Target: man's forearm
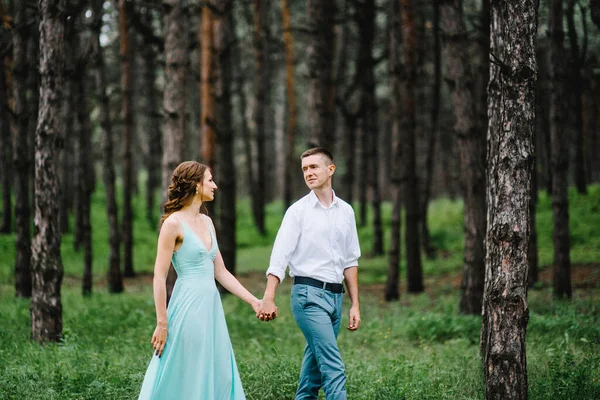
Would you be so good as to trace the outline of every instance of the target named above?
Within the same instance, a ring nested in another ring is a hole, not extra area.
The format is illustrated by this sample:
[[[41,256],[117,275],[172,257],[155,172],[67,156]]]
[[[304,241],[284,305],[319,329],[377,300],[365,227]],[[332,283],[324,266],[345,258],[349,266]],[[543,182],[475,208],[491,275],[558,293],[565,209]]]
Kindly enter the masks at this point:
[[[346,285],[351,302],[353,307],[359,307],[358,282],[358,267],[352,267],[344,269],[344,274]]]
[[[267,279],[267,283],[263,299],[266,300],[274,300],[276,290],[280,282],[278,277],[274,276],[276,275],[269,274]]]

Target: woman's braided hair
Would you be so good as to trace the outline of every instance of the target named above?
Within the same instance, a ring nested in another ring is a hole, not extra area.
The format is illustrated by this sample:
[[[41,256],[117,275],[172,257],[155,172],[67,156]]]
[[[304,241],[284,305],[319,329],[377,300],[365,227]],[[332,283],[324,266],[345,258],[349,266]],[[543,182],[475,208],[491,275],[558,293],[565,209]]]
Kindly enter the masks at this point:
[[[168,188],[167,201],[164,206],[164,213],[161,218],[160,225],[173,213],[183,208],[191,203],[196,193],[196,185],[203,182],[205,173],[208,168],[206,165],[193,161],[185,161],[178,165],[175,169],[172,175],[170,184]]]

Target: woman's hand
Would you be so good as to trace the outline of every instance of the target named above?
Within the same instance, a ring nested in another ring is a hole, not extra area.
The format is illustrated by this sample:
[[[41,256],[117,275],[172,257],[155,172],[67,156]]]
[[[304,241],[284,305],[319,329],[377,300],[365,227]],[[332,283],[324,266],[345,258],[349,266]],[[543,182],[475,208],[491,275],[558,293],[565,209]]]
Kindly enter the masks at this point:
[[[158,324],[156,328],[152,337],[152,344],[156,355],[161,357],[166,343],[168,330],[166,324]]]

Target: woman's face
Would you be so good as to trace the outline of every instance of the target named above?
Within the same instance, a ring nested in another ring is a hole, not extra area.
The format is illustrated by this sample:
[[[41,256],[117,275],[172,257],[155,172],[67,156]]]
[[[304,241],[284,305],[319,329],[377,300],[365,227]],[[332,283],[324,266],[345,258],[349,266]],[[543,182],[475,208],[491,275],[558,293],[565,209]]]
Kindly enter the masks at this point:
[[[210,201],[214,200],[214,192],[219,187],[215,184],[213,180],[211,171],[207,169],[204,175],[204,179],[202,183],[197,185],[198,191],[198,196],[201,196],[201,201],[205,202],[206,201]]]

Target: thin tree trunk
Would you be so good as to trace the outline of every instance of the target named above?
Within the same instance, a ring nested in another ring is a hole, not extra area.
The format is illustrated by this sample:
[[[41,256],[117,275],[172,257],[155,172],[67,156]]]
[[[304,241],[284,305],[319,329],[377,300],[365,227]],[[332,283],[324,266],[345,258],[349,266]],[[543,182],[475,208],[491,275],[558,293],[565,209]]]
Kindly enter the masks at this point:
[[[421,232],[422,248],[429,259],[435,259],[435,249],[431,243],[430,235],[428,225],[428,210],[431,194],[431,189],[433,174],[433,163],[435,148],[439,131],[439,122],[441,91],[441,75],[442,71],[440,29],[440,3],[436,0],[433,4],[433,21],[432,32],[434,39],[433,58],[434,56],[434,76],[432,86],[431,131],[428,138],[428,143],[425,164],[425,172],[423,186],[424,186],[421,214]]]
[[[132,201],[134,186],[133,143],[133,138],[134,130],[132,92],[133,90],[131,65],[132,59],[132,53],[130,45],[128,24],[129,25],[128,15],[130,10],[126,0],[118,0],[120,47],[120,65],[121,79],[120,83],[122,95],[121,116],[123,123],[123,208],[122,233],[124,264],[124,277],[134,277],[135,273],[133,265],[133,214]]]
[[[308,147],[321,146],[333,151],[335,126],[335,90],[334,67],[334,47],[335,39],[334,28],[336,12],[336,6],[335,1],[307,0],[306,5],[309,37],[307,50],[308,76],[309,83],[307,97],[307,117],[309,137],[308,142]]]
[[[401,152],[402,148],[400,143],[401,135],[400,129],[401,121],[401,79],[402,67],[400,63],[401,35],[401,21],[398,1],[392,1],[390,9],[389,42],[389,61],[388,61],[391,91],[390,102],[390,112],[392,120],[392,145],[391,178],[392,212],[387,279],[385,293],[385,301],[391,301],[399,299],[400,295],[399,287],[401,258],[401,177],[400,173],[402,156]]]
[[[232,69],[231,56],[233,44],[233,21],[231,13],[231,0],[213,0],[215,8],[220,12],[213,22],[215,74],[214,88],[215,120],[216,139],[219,162],[219,167],[216,173],[220,188],[220,205],[219,220],[220,232],[219,245],[226,268],[235,276],[236,257],[236,175],[233,150],[234,140],[232,125],[230,84],[232,79]]]
[[[78,108],[78,114],[79,130],[78,134],[79,148],[79,165],[77,169],[79,185],[79,202],[78,206],[80,217],[80,233],[81,237],[80,241],[83,246],[84,252],[84,267],[83,274],[82,291],[84,295],[90,295],[92,292],[93,281],[92,270],[92,262],[93,258],[92,249],[91,210],[91,197],[93,190],[93,160],[90,156],[93,152],[91,141],[91,136],[93,131],[88,108],[86,84],[86,80],[82,75],[77,83],[78,97],[79,101]],[[86,70],[84,63],[79,63],[80,70]]]
[[[366,131],[364,118],[365,112],[364,113],[365,104],[361,101],[359,117],[357,124],[357,142],[359,143],[358,147],[357,156],[360,162],[360,172],[358,175],[357,180],[359,207],[359,219],[358,223],[360,227],[365,227],[367,224],[367,212],[368,205],[367,190],[364,189],[367,187],[367,178],[370,174],[369,170],[370,166],[367,149],[369,148],[369,136]]]
[[[40,0],[39,4],[40,26],[40,103],[35,145],[35,213],[34,217],[35,233],[32,242],[32,265],[33,287],[31,305],[31,339],[41,342],[60,340],[62,333],[62,320],[61,287],[63,268],[60,251],[61,237],[58,218],[58,201],[56,157],[57,153],[56,138],[63,128],[61,118],[62,90],[64,67],[64,0]]]
[[[567,94],[564,86],[567,78],[565,60],[563,21],[563,7],[562,0],[553,0],[550,14],[551,64],[551,107],[550,111],[551,125],[552,191],[553,225],[554,265],[554,293],[556,297],[571,297],[570,247],[569,226],[568,173],[569,155],[568,139],[565,122],[567,115],[565,100]]]
[[[103,172],[103,178],[106,195],[106,206],[109,231],[109,266],[108,277],[109,285],[111,293],[119,293],[123,291],[123,281],[120,266],[120,235],[118,219],[118,211],[116,199],[116,192],[112,126],[110,116],[110,110],[109,99],[107,95],[107,84],[104,58],[100,40],[104,0],[93,0],[92,6],[94,19],[92,25],[92,42],[94,49],[94,75],[96,92],[99,102],[99,117],[102,134]]]
[[[538,254],[537,237],[536,218],[536,214],[538,195],[538,179],[535,166],[536,166],[536,162],[534,161],[534,166],[531,179],[531,190],[530,213],[530,232],[528,248],[528,287],[531,288],[539,281],[539,267]],[[535,138],[536,133],[534,130],[534,144],[536,143]]]
[[[294,179],[294,173],[297,169],[297,161],[294,156],[295,152],[296,132],[297,127],[296,118],[296,99],[295,88],[294,65],[294,43],[291,28],[291,19],[288,0],[282,0],[281,6],[282,10],[283,32],[283,36],[285,51],[286,85],[287,113],[286,135],[285,148],[285,160],[284,199],[284,208],[287,209],[292,202],[293,197]]]
[[[11,133],[9,119],[9,106],[8,99],[9,95],[7,77],[5,72],[8,68],[5,62],[4,57],[0,57],[0,159],[2,193],[2,220],[0,223],[0,233],[9,233],[12,229],[12,200],[11,196],[12,190],[11,178],[13,177],[12,166],[12,153]],[[8,41],[10,37],[4,32],[2,32],[2,38],[0,42],[0,48],[5,48],[9,45]],[[4,4],[0,4],[0,17],[3,21],[5,17]]]
[[[147,219],[151,227],[156,226],[155,211],[156,191],[163,188],[162,182],[167,182],[168,176],[161,180],[162,176],[162,165],[157,161],[163,159],[162,139],[162,134],[160,126],[161,121],[159,110],[158,94],[155,82],[157,73],[156,72],[158,66],[157,59],[157,53],[153,46],[146,42],[142,51],[144,60],[144,84],[146,88],[146,95],[148,142],[148,155],[146,166],[148,176],[146,184],[146,197]],[[149,27],[152,22],[152,17],[150,13],[146,12],[146,23]]]
[[[574,148],[575,152],[573,174],[573,179],[577,189],[580,194],[587,194],[586,168],[586,159],[584,141],[582,105],[583,97],[583,78],[581,72],[585,56],[579,46],[574,14],[575,12],[575,0],[568,0],[567,12],[568,34],[570,41],[571,56],[570,59],[570,77],[569,81],[574,107],[573,114],[574,122]],[[584,30],[587,25],[584,23]]]
[[[199,39],[201,43],[201,73],[202,77],[201,81],[202,107],[201,119],[202,151],[202,161],[212,169],[215,167],[215,156],[216,134],[214,129],[215,119],[214,88],[214,63],[213,59],[214,55],[214,36],[213,27],[215,17],[211,8],[205,5],[202,10],[202,15],[201,36]]]
[[[491,53],[495,60],[490,69],[490,75],[488,104],[489,110],[487,193],[488,209],[487,216],[485,285],[481,345],[486,386],[486,399],[527,399],[526,331],[528,319],[527,289],[528,249],[530,226],[531,179],[534,156],[533,132],[535,128],[535,88],[537,76],[536,43],[538,2],[534,0],[508,0],[503,2],[491,1]]]
[[[265,44],[263,22],[267,5],[263,0],[254,0],[253,5],[253,17],[254,21],[253,32],[253,38],[255,61],[255,84],[254,88],[255,94],[253,113],[256,142],[257,155],[255,172],[256,176],[255,184],[252,189],[253,213],[256,226],[260,235],[266,235],[265,218],[265,200],[266,178],[264,164],[265,166],[265,118],[264,111],[267,88],[265,68],[265,57],[264,46]]]
[[[415,109],[416,85],[416,25],[414,9],[414,4],[412,0],[400,0],[400,4],[402,23],[402,34],[405,72],[403,83],[403,118],[401,128],[402,135],[401,140],[403,165],[402,170],[403,197],[406,205],[406,228],[405,239],[407,258],[407,281],[408,291],[412,293],[422,292],[424,289],[420,250],[419,220],[420,210],[418,183],[415,169],[416,165],[415,143],[416,135],[416,113]]]
[[[31,260],[31,243],[30,232],[31,216],[29,188],[31,165],[28,135],[28,120],[35,118],[28,114],[26,87],[29,70],[29,66],[27,58],[27,44],[30,33],[26,23],[26,6],[24,2],[17,2],[15,9],[13,39],[13,82],[14,112],[16,121],[12,144],[13,149],[15,204],[15,225],[16,237],[15,244],[16,248],[15,265],[15,291],[17,297],[30,297],[32,293]]]
[[[485,201],[485,132],[478,124],[474,95],[473,80],[468,53],[468,41],[464,19],[462,0],[441,1],[441,22],[444,44],[444,52],[447,62],[448,78],[451,83],[451,95],[456,121],[454,129],[459,150],[460,167],[463,177],[464,216],[465,234],[465,247],[460,309],[461,313],[480,315],[481,311],[484,281],[485,251],[484,247],[486,208]]]
[[[183,161],[183,148],[186,120],[185,116],[186,102],[185,92],[186,84],[186,71],[188,63],[188,30],[189,20],[181,0],[163,0],[165,43],[164,47],[165,57],[165,84],[163,102],[163,106],[165,114],[165,126],[163,142],[162,181],[163,192],[166,196],[171,176],[178,164]],[[167,278],[167,304],[170,298],[177,276],[175,269],[171,264]],[[202,45],[202,85],[204,85],[204,61],[205,53],[211,52]],[[203,17],[202,28],[210,27],[210,22],[205,22]],[[202,14],[211,12],[208,7],[203,7]],[[203,95],[202,102],[204,116],[204,107],[208,106]]]

